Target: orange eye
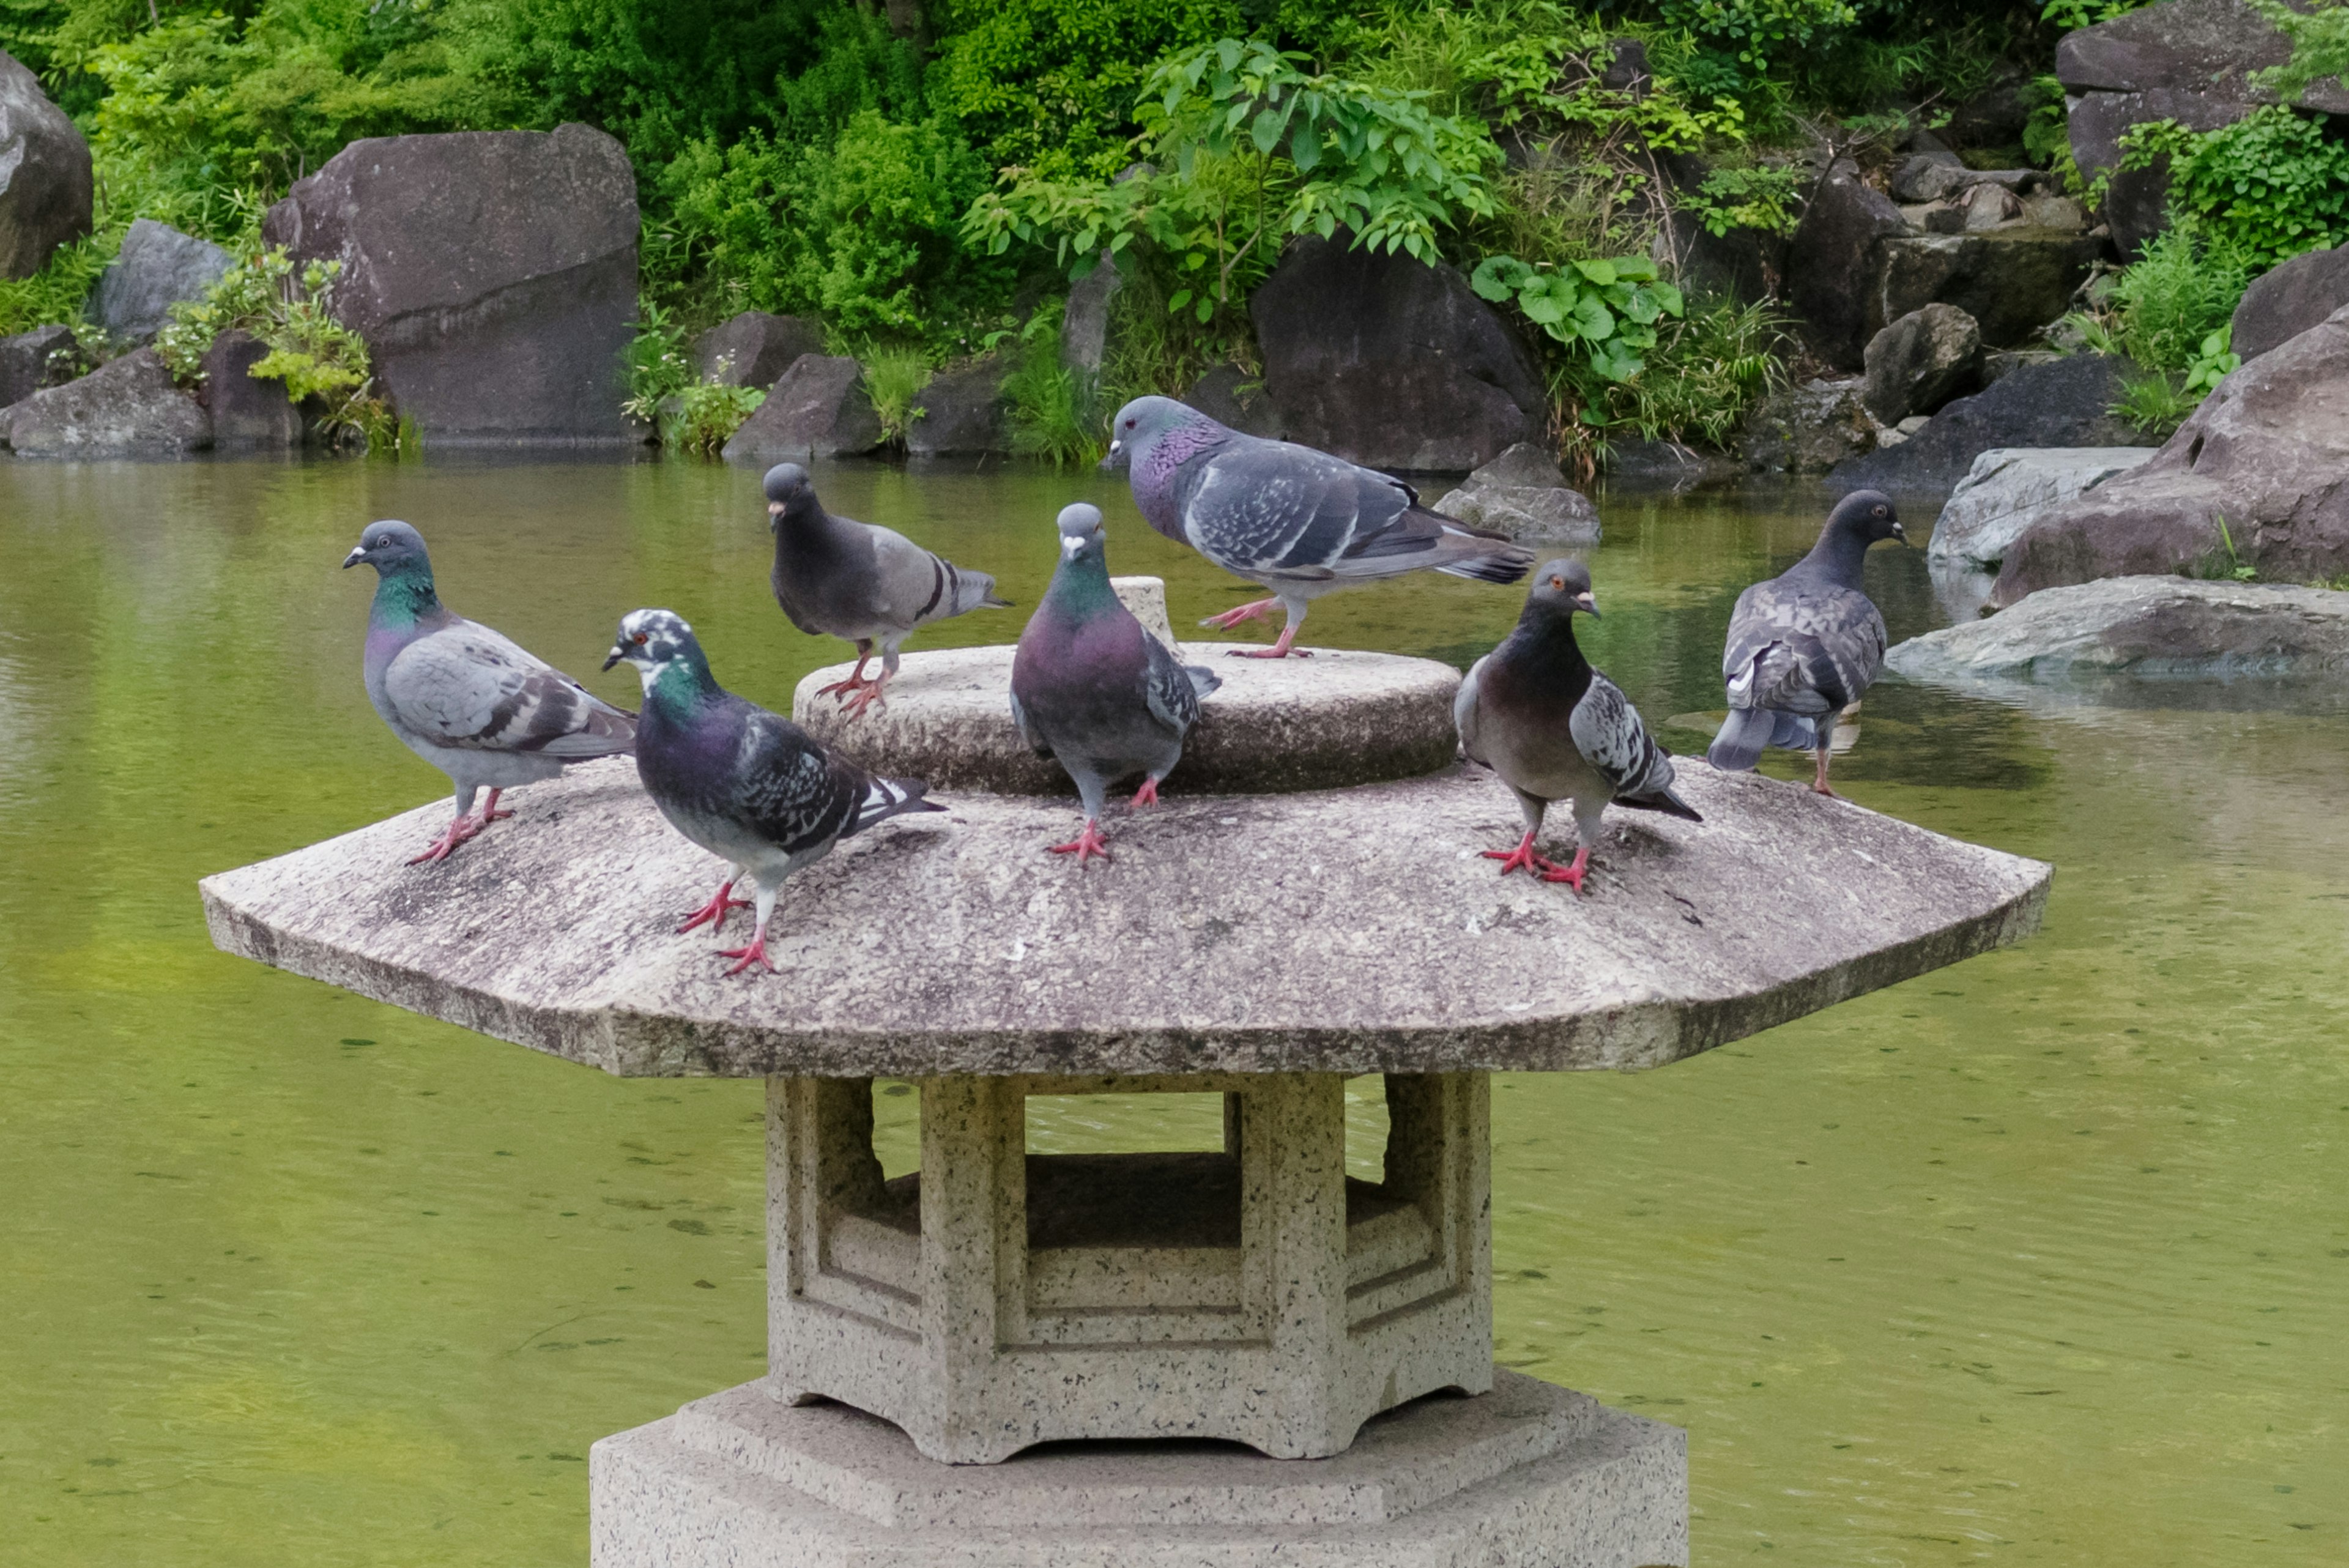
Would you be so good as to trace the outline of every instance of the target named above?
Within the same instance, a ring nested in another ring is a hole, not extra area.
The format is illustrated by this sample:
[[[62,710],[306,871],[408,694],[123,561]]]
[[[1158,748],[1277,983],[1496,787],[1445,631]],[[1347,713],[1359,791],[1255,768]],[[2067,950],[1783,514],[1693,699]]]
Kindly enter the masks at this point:
[[[642,632],[635,634],[632,640],[636,645],[642,646],[648,642],[648,635]]]
[[[1553,576],[1549,583],[1552,587],[1562,589],[1565,586],[1562,577]]]

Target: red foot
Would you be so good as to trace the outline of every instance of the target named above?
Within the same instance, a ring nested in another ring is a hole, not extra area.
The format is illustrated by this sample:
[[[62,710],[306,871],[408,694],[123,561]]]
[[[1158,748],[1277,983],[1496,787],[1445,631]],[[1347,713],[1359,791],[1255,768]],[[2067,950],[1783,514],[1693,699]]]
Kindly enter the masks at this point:
[[[735,880],[729,878],[709,901],[692,913],[676,930],[677,935],[688,933],[706,924],[715,929],[722,928],[726,913],[734,908],[750,907],[750,900],[730,898],[730,895]]]
[[[867,680],[864,672],[872,656],[869,645],[860,645],[860,656],[850,676],[844,680],[819,688],[818,695],[835,695],[843,707],[854,703],[852,716],[862,713],[874,701],[881,684],[886,678],[885,674],[879,680]]]
[[[1539,873],[1545,882],[1567,882],[1578,896],[1584,892],[1584,882],[1589,853],[1588,847],[1578,847],[1571,866],[1563,868],[1553,867]]]
[[[1275,659],[1291,657],[1309,658],[1312,656],[1309,650],[1293,649],[1292,645],[1299,627],[1298,620],[1292,619],[1287,623],[1276,642],[1271,648],[1264,649],[1233,649],[1234,656],[1260,659]]]
[[[1501,876],[1523,867],[1544,881],[1566,881],[1580,891],[1588,851],[1579,848],[1572,867],[1561,867],[1534,853],[1535,835],[1528,831],[1515,849],[1485,851],[1482,857],[1502,860]]]
[[[497,811],[496,806],[502,789],[492,788],[489,793],[481,815],[481,820],[483,826],[497,820],[511,819],[514,814],[511,811]]]
[[[1144,783],[1136,793],[1131,804],[1133,809],[1136,809],[1159,804],[1156,779],[1145,779]]]
[[[453,818],[445,832],[423,852],[406,862],[409,866],[439,862],[448,857],[457,846],[481,835],[487,824],[482,819],[469,815]]]
[[[1270,597],[1247,603],[1226,612],[1207,618],[1199,623],[1202,627],[1227,630],[1247,620],[1263,617],[1278,603],[1278,599]]]
[[[881,677],[863,683],[852,695],[843,696],[840,700],[847,717],[853,718],[860,716],[875,704],[885,707],[885,684],[888,678],[885,671]]]
[[[1077,838],[1068,843],[1048,846],[1048,852],[1055,854],[1075,854],[1081,866],[1089,857],[1097,857],[1107,861],[1111,858],[1104,838],[1092,819],[1088,819]]]
[[[775,972],[775,968],[766,952],[764,942],[765,927],[763,921],[757,929],[750,943],[744,947],[732,950],[720,950],[716,956],[740,961],[725,971],[727,978],[740,974],[755,963],[762,965],[771,972]]]

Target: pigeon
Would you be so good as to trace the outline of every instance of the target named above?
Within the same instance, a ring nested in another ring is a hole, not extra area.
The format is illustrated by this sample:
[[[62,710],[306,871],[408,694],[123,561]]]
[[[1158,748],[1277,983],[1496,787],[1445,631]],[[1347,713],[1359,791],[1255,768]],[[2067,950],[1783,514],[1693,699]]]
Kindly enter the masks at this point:
[[[1154,530],[1189,545],[1225,570],[1268,587],[1272,594],[1200,623],[1225,630],[1280,607],[1287,618],[1277,643],[1246,657],[1288,657],[1313,599],[1335,589],[1426,568],[1498,585],[1519,581],[1534,561],[1533,554],[1497,533],[1471,526],[1421,505],[1414,490],[1396,479],[1308,447],[1248,436],[1170,399],[1153,396],[1131,400],[1117,412],[1102,471],[1127,472],[1134,502]]]
[[[1847,495],[1833,510],[1809,555],[1779,576],[1748,587],[1736,601],[1729,625],[1723,664],[1730,712],[1707,753],[1712,766],[1727,771],[1750,771],[1766,746],[1816,752],[1815,792],[1833,797],[1828,782],[1831,735],[1840,714],[1857,701],[1880,670],[1889,639],[1882,616],[1863,591],[1862,565],[1868,548],[1880,540],[1907,538],[1889,496],[1863,489]]]
[[[793,626],[806,634],[838,636],[855,644],[859,658],[850,678],[823,688],[820,694],[834,694],[854,717],[885,698],[885,683],[900,668],[899,648],[914,629],[981,607],[1011,607],[1010,602],[995,595],[992,576],[967,572],[889,529],[833,515],[823,507],[802,466],[786,462],[768,470],[763,482],[775,546],[771,579],[776,599]],[[880,679],[866,680],[864,671],[877,644],[885,667]]]
[[[402,521],[370,524],[342,566],[370,565],[379,576],[365,643],[364,680],[370,701],[395,736],[452,779],[456,813],[445,833],[408,864],[439,862],[511,812],[496,809],[503,790],[558,776],[565,764],[629,752],[635,743],[636,717],[600,700],[500,633],[454,614],[439,601],[426,545],[418,531]],[[479,817],[471,814],[477,790],[489,791]]]
[[[1599,616],[1588,569],[1581,562],[1561,558],[1539,569],[1516,628],[1499,646],[1471,667],[1454,699],[1454,718],[1464,754],[1493,768],[1518,796],[1526,828],[1516,849],[1484,851],[1485,857],[1502,860],[1501,875],[1524,867],[1544,881],[1567,882],[1579,895],[1606,806],[1611,802],[1701,822],[1703,818],[1674,794],[1671,755],[1652,741],[1623,691],[1590,666],[1575,639],[1571,618],[1578,611]],[[1578,836],[1571,865],[1561,867],[1534,853],[1548,803],[1570,797]]]
[[[1114,595],[1106,566],[1102,513],[1090,504],[1065,507],[1056,519],[1061,556],[1049,588],[1019,638],[1013,663],[1009,708],[1017,728],[1039,755],[1057,758],[1077,785],[1086,816],[1077,839],[1048,847],[1056,854],[1110,858],[1098,822],[1110,784],[1140,772],[1145,779],[1132,802],[1136,809],[1157,803],[1157,785],[1180,760],[1186,733],[1198,716],[1200,699],[1220,687],[1219,678],[1204,667],[1181,665]]]
[[[738,961],[726,973],[734,976],[756,962],[774,971],[764,943],[777,891],[789,874],[826,856],[839,841],[893,815],[947,809],[925,798],[926,786],[919,781],[878,778],[818,742],[794,723],[719,687],[690,626],[669,610],[645,607],[626,615],[604,669],[626,660],[638,671],[645,693],[636,751],[639,778],[662,814],[683,836],[728,861],[732,868],[716,895],[676,929],[679,935],[709,924],[716,933],[729,911],[747,903],[730,895],[740,880],[755,880],[756,929],[749,944],[718,955]]]

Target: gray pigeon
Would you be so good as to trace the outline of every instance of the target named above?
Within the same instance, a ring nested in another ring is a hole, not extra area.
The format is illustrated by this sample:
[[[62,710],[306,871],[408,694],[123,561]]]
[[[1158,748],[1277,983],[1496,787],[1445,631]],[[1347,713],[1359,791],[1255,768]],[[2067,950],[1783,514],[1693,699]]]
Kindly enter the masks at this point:
[[[839,841],[897,814],[947,809],[925,798],[926,785],[917,781],[879,778],[822,745],[789,721],[719,687],[689,625],[667,609],[646,608],[625,616],[605,669],[626,659],[638,671],[646,695],[636,752],[640,780],[665,817],[685,836],[729,862],[732,869],[714,897],[677,929],[680,935],[706,924],[719,929],[729,910],[744,905],[730,894],[744,877],[756,881],[756,929],[749,944],[719,954],[737,961],[729,976],[759,963],[773,971],[764,942],[776,895],[786,876],[826,856]]]
[[[1118,410],[1102,471],[1128,472],[1133,500],[1154,530],[1187,545],[1226,571],[1268,587],[1273,595],[1203,621],[1223,630],[1281,607],[1287,620],[1276,644],[1248,656],[1276,658],[1288,655],[1312,599],[1335,589],[1425,569],[1500,585],[1523,578],[1534,555],[1497,533],[1471,526],[1421,505],[1414,490],[1395,478],[1307,447],[1246,435],[1171,399],[1143,396]]]
[[[416,530],[401,521],[370,524],[342,566],[368,564],[379,574],[365,644],[363,672],[367,691],[378,713],[403,742],[450,776],[455,787],[455,815],[444,834],[409,864],[440,861],[496,820],[513,815],[495,809],[503,790],[556,776],[566,763],[629,752],[635,742],[636,717],[602,701],[494,630],[457,616],[440,603],[425,544]],[[471,814],[476,791],[490,791],[479,818]]]
[[[821,689],[860,715],[876,701],[885,702],[885,683],[900,668],[900,646],[917,628],[980,607],[1011,607],[993,593],[993,577],[962,570],[890,529],[832,515],[822,506],[803,467],[786,462],[769,470],[763,483],[775,544],[771,582],[778,603],[795,628],[807,634],[837,636],[854,643],[860,657],[849,679]],[[885,670],[878,680],[866,680],[864,670],[876,645],[882,652]]]
[[[1050,846],[1051,852],[1110,858],[1098,823],[1109,784],[1139,772],[1145,779],[1132,804],[1137,808],[1156,803],[1158,783],[1179,763],[1186,732],[1197,717],[1199,699],[1219,688],[1220,680],[1204,667],[1181,665],[1115,596],[1106,566],[1102,513],[1090,504],[1064,507],[1057,520],[1061,558],[1046,594],[1021,635],[1013,663],[1010,706],[1016,726],[1039,755],[1056,757],[1077,784],[1086,816],[1077,839]]]
[[[1881,670],[1888,641],[1886,623],[1863,589],[1863,561],[1869,545],[1885,539],[1907,540],[1890,498],[1877,491],[1860,490],[1848,494],[1834,508],[1811,552],[1785,573],[1744,589],[1733,606],[1723,664],[1730,712],[1707,753],[1712,766],[1727,771],[1750,771],[1766,747],[1816,752],[1815,792],[1833,796],[1828,782],[1831,737],[1839,715],[1859,700]]]
[[[1503,876],[1522,867],[1545,881],[1566,881],[1580,894],[1591,850],[1599,839],[1603,812],[1610,802],[1702,822],[1702,818],[1674,794],[1671,756],[1652,741],[1622,691],[1590,666],[1576,640],[1571,619],[1576,611],[1599,616],[1587,567],[1578,561],[1558,558],[1539,569],[1518,623],[1507,639],[1469,670],[1455,698],[1454,717],[1464,754],[1493,768],[1518,797],[1527,830],[1516,849],[1485,851],[1485,857],[1500,859]],[[1578,838],[1572,865],[1559,867],[1536,854],[1534,846],[1550,801],[1571,799]]]

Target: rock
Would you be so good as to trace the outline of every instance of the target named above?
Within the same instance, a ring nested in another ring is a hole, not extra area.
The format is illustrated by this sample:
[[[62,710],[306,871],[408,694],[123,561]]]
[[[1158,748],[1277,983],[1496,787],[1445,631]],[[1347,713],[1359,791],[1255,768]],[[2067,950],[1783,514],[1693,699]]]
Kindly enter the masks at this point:
[[[1611,484],[1642,489],[1655,486],[1675,490],[1739,478],[1745,471],[1744,462],[1719,453],[1702,452],[1682,443],[1666,440],[1640,440],[1607,443],[1601,464]]]
[[[143,217],[130,223],[118,257],[102,274],[89,301],[89,317],[115,340],[140,345],[151,339],[167,322],[172,305],[201,300],[214,283],[233,265],[234,258],[225,248]]]
[[[2032,110],[2022,80],[2000,81],[1955,108],[1939,132],[1943,140],[1954,147],[1989,149],[2019,147]]]
[[[1866,343],[1882,323],[1876,306],[1883,241],[1906,233],[1906,224],[1894,202],[1862,182],[1856,164],[1838,160],[1814,192],[1787,250],[1787,296],[1799,317],[1803,337],[1818,356],[1838,369],[1855,371],[1863,366]]]
[[[1179,654],[1181,649],[1171,625],[1164,578],[1151,576],[1112,576],[1111,587],[1122,603],[1157,640]]]
[[[2085,180],[2105,175],[2108,182],[2100,209],[2122,257],[2132,258],[2145,241],[2166,227],[2168,179],[2166,158],[2146,170],[2122,169],[2119,140],[2138,123],[2172,119],[2192,130],[2208,131],[2240,119],[2252,106],[2246,99],[2189,90],[2163,89],[2146,92],[2090,92],[2073,98],[2067,130],[2074,158]]]
[[[1967,232],[1979,232],[1996,228],[2012,222],[2019,222],[2023,215],[2023,202],[2012,192],[1993,184],[1981,182],[1964,192],[1962,202],[1965,213],[1964,227]]]
[[[1923,234],[1958,234],[1965,231],[1967,210],[1950,202],[1938,201],[1921,205],[1903,205],[1899,209],[1904,220],[1911,229]]]
[[[1995,449],[1982,452],[1950,496],[1935,523],[1928,553],[1929,562],[1996,567],[2010,546],[2043,513],[2148,461],[2158,449],[2144,447],[2098,447],[2095,448]]]
[[[823,352],[823,332],[819,325],[803,317],[746,310],[697,337],[692,348],[699,379],[730,386],[771,388],[802,355]]]
[[[2021,221],[2031,227],[2067,233],[2085,233],[2090,226],[2086,212],[2076,199],[2063,194],[2041,193],[2023,197],[2021,201]]]
[[[1889,322],[1933,302],[1953,305],[1975,318],[1985,346],[2013,347],[2030,342],[2037,331],[2069,309],[2075,292],[2103,252],[2103,242],[2076,234],[2016,225],[1989,233],[1889,237],[1883,243],[1871,319]]]
[[[1610,41],[1611,57],[1606,68],[1598,78],[1600,86],[1608,90],[1629,93],[1636,99],[1645,98],[1652,80],[1652,71],[1644,41],[1630,36]]]
[[[2349,668],[2349,594],[2304,587],[2192,580],[2171,576],[2130,576],[2045,589],[1990,618],[1950,627],[1899,644],[1887,656],[1888,666],[1909,679],[1933,680],[1997,678],[2046,680],[2089,675],[2154,677],[2227,677],[2298,675]]]
[[[775,384],[762,405],[740,427],[722,450],[725,461],[771,463],[787,459],[863,454],[874,451],[883,440],[880,423],[864,387],[862,366],[852,357],[809,354],[799,358]]]
[[[1406,255],[1350,247],[1343,234],[1330,241],[1309,235],[1295,242],[1250,301],[1268,385],[1290,439],[1372,467],[1402,472],[1466,472],[1488,461],[1514,443],[1538,436],[1547,421],[1548,400],[1537,362],[1512,327],[1449,265],[1426,265]]]
[[[1744,434],[1747,467],[1755,471],[1820,474],[1877,446],[1877,429],[1863,405],[1860,379],[1817,379],[1770,394],[1749,416]]]
[[[0,51],[0,280],[28,278],[44,266],[56,248],[88,235],[92,223],[93,177],[89,148],[69,118],[46,95],[34,74],[8,54]]]
[[[379,388],[432,443],[626,442],[640,439],[622,415],[622,359],[637,312],[637,212],[634,174],[620,143],[600,130],[571,123],[550,132],[469,132],[354,140],[268,211],[264,241],[287,247],[296,261],[338,260],[344,266],[332,296],[334,312],[368,341]]]
[[[1945,148],[1914,152],[1897,167],[1887,186],[1895,202],[1924,203],[1940,201],[1960,183],[1966,166],[1961,159]]]
[[[2315,326],[2349,303],[2349,244],[2295,255],[2251,282],[2232,316],[2231,349],[2248,362]]]
[[[1839,492],[1865,488],[1909,493],[1951,490],[1964,478],[1979,454],[1994,448],[2113,446],[2128,445],[2134,431],[2108,412],[2119,395],[2126,360],[2081,354],[2013,370],[1982,390],[1945,405],[1920,431],[1899,446],[1838,464],[1828,477],[1831,487]]]
[[[1871,337],[1865,351],[1864,407],[1878,422],[1893,426],[1913,414],[1933,412],[1954,397],[1973,389],[1980,377],[1982,337],[1974,317],[1956,306],[1934,302],[1900,317]]]
[[[1123,280],[1111,253],[1104,248],[1092,272],[1071,286],[1063,307],[1060,351],[1061,362],[1078,374],[1088,388],[1098,378],[1104,358],[1111,306]]]
[[[1601,526],[1596,508],[1585,495],[1568,485],[1554,454],[1547,447],[1522,441],[1469,475],[1464,484],[1446,493],[1435,504],[1435,511],[1473,525],[1498,529],[1519,542],[1585,545],[1598,542]]]
[[[2237,558],[2271,578],[2329,579],[2349,570],[2349,306],[2227,376],[2150,461],[2042,516],[2009,547],[1993,595],[1994,603],[2010,606],[2048,587],[2139,573],[2200,572],[2231,566]]]
[[[70,355],[76,341],[71,327],[50,326],[0,338],[0,410],[4,410],[43,388],[60,384],[58,354]]]
[[[1282,418],[1261,379],[1231,363],[1209,369],[1186,392],[1182,401],[1229,427],[1264,439],[1285,440]]]
[[[281,450],[302,445],[304,426],[300,412],[289,400],[284,382],[275,379],[257,379],[248,374],[249,369],[266,356],[268,348],[241,328],[220,332],[202,360],[203,384],[199,395],[208,412],[214,449]]]
[[[2064,357],[2064,352],[2052,348],[2025,348],[2000,350],[1986,350],[1983,356],[1981,380],[1985,387],[2026,366],[2051,363]]]
[[[1778,283],[1785,274],[1787,244],[1785,237],[1750,228],[1733,228],[1726,234],[1715,235],[1690,212],[1675,207],[1658,236],[1653,254],[1659,265],[1690,293],[1726,297],[1744,306],[1773,298]]]
[[[201,450],[212,444],[210,420],[198,400],[176,387],[170,371],[152,348],[143,348],[118,358],[73,381],[36,392],[0,413],[0,432],[19,454],[47,456],[171,456]]]
[[[905,439],[908,454],[920,457],[977,455],[1009,452],[1009,403],[1001,388],[1012,367],[1001,359],[990,357],[934,377],[913,400],[912,407],[919,415],[908,423]]]

